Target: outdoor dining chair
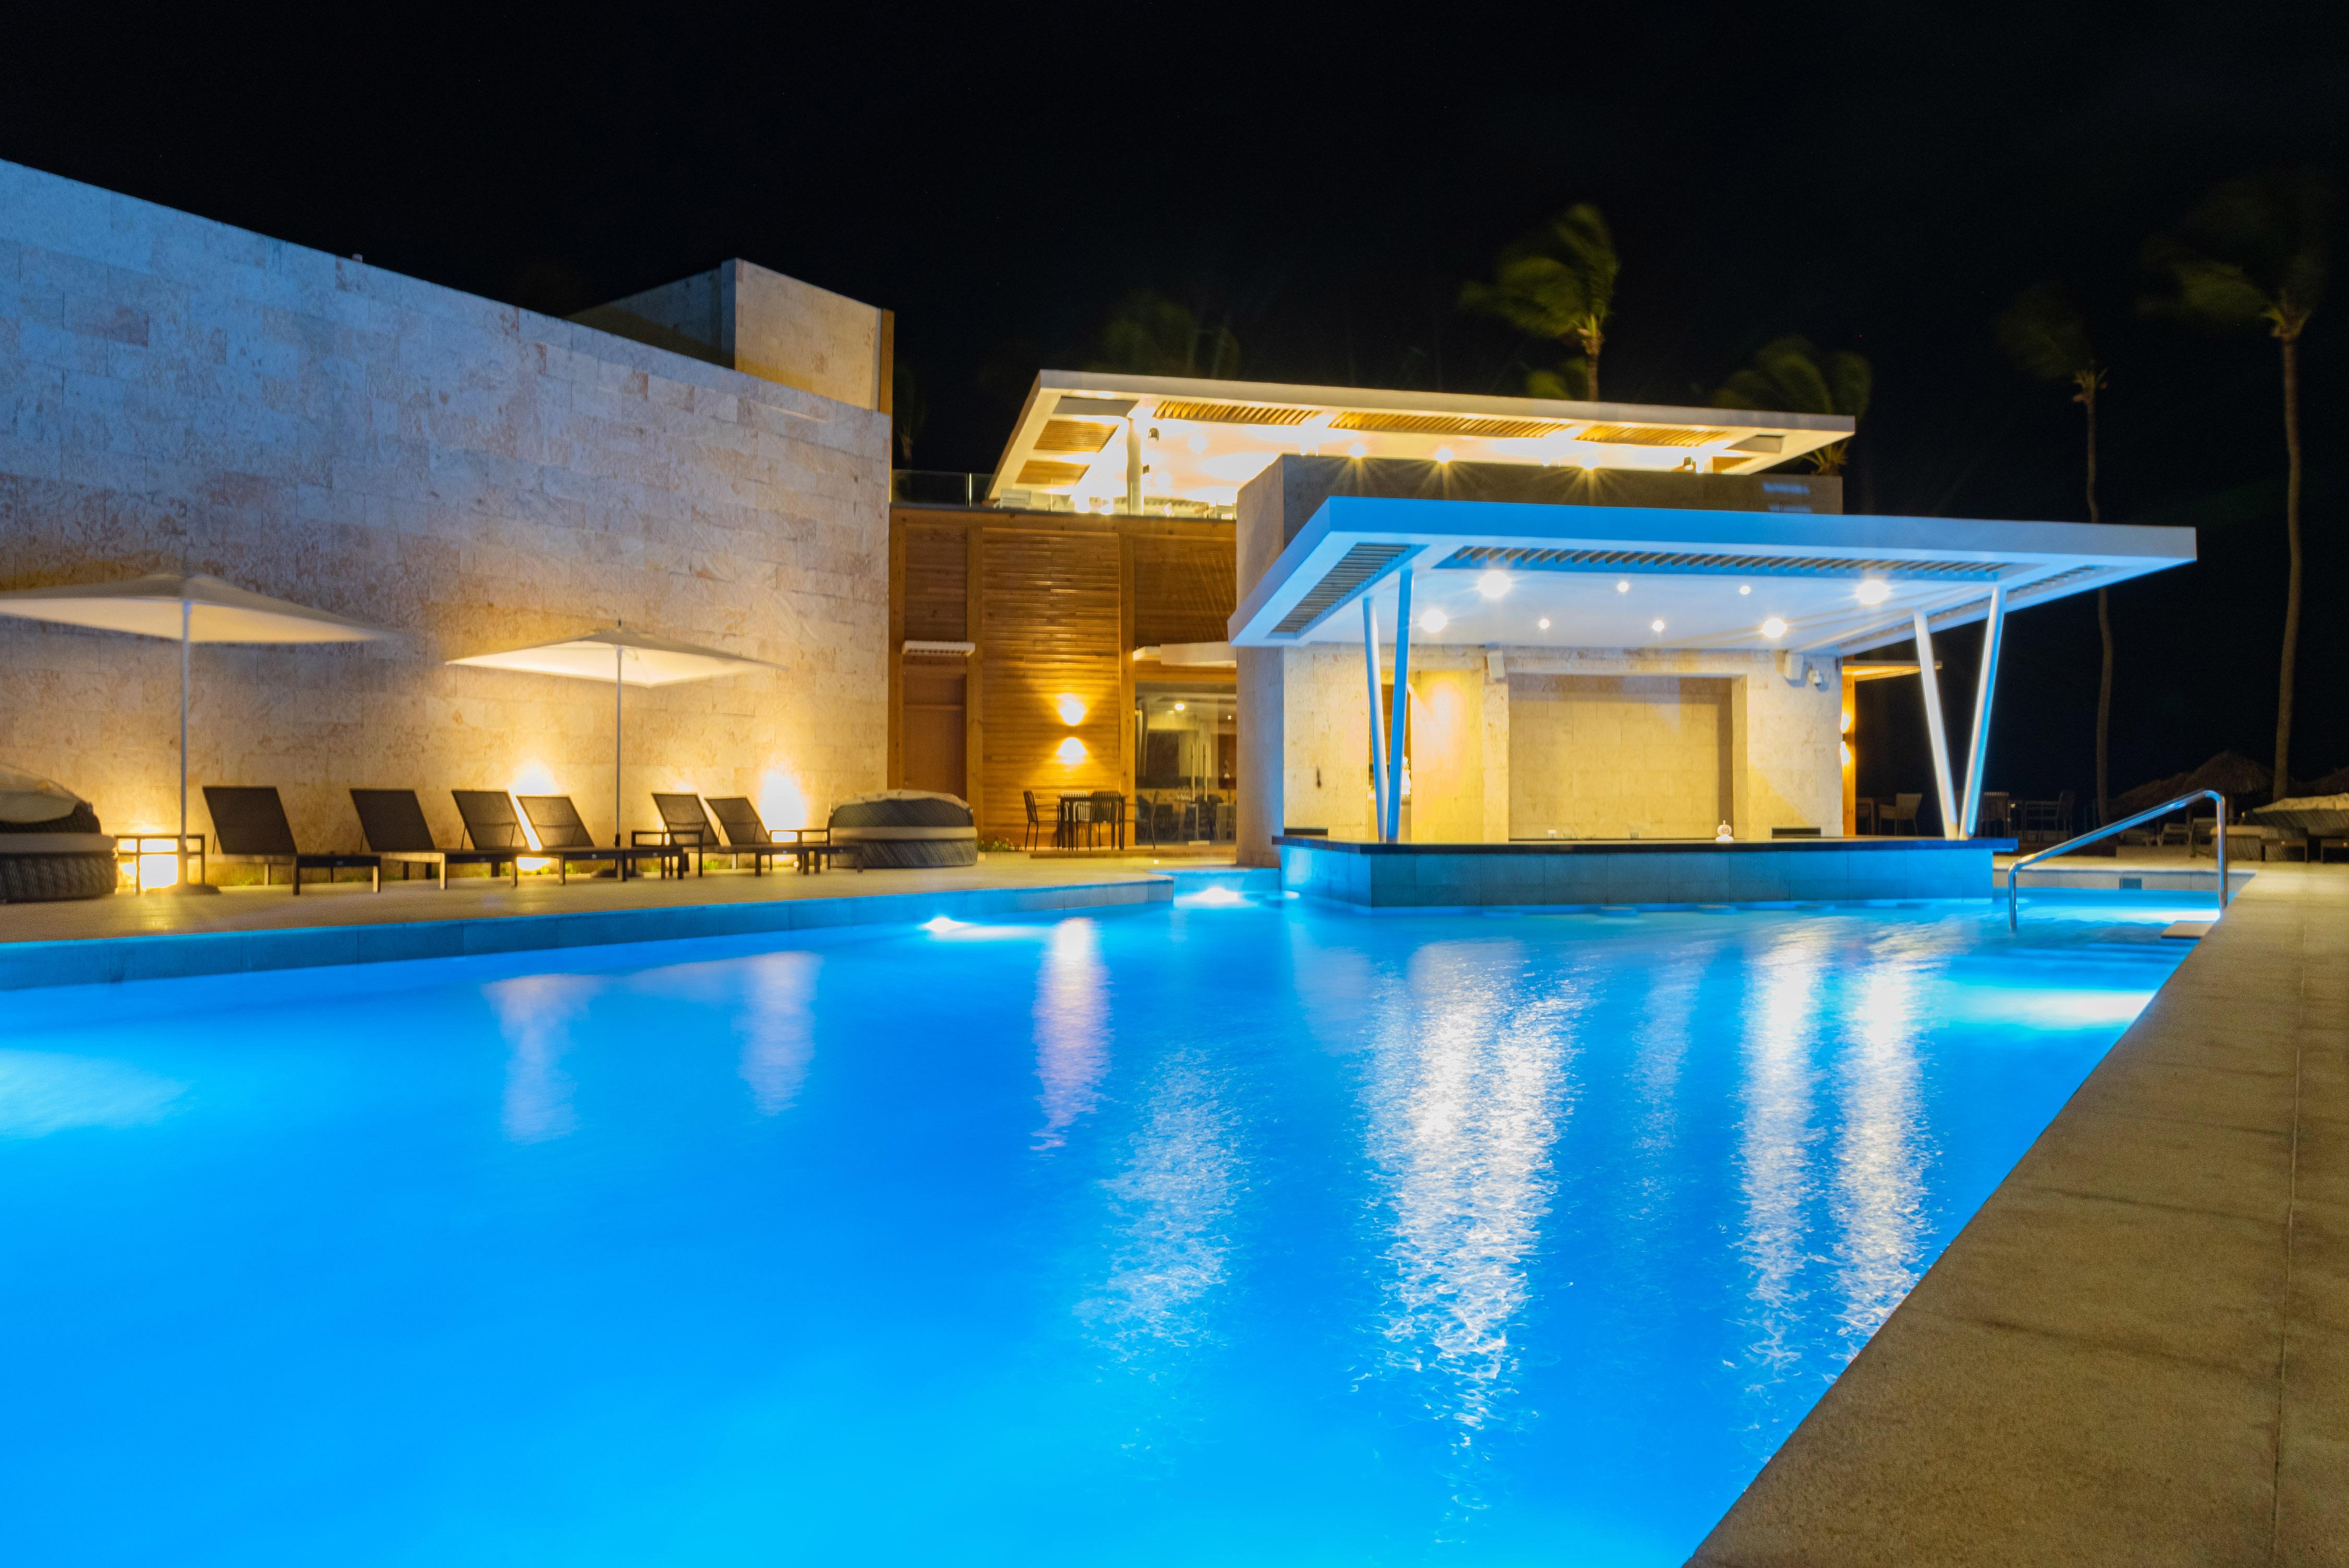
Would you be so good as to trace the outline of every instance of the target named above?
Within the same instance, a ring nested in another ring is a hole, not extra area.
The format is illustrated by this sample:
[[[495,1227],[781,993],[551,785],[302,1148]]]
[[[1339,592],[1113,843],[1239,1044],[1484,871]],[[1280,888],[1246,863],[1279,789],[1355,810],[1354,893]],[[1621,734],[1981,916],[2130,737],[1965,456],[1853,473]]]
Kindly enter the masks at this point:
[[[289,865],[292,892],[298,897],[302,888],[301,872],[305,869],[366,868],[371,872],[371,890],[380,891],[380,857],[371,854],[333,852],[307,854],[299,850],[276,788],[270,786],[205,786],[202,790],[221,854],[233,858],[258,859],[264,864],[264,886],[270,885],[273,867],[281,861]]]
[[[1923,797],[1921,793],[1896,794],[1891,812],[1881,818],[1890,835],[1899,836],[1904,825],[1911,836],[1919,835],[1920,830],[1918,818]]]
[[[1026,813],[1024,848],[1032,852],[1044,828],[1033,790],[1022,790]]]

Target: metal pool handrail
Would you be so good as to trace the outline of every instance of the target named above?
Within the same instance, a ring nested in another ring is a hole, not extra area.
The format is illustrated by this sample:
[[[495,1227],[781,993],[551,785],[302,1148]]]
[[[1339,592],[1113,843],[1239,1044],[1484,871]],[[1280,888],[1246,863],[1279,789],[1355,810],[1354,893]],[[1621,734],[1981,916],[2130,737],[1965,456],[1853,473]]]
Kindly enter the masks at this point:
[[[2007,869],[2007,891],[2011,933],[2018,930],[2015,873],[2040,860],[2059,856],[2080,846],[2169,813],[2205,796],[2217,804],[2216,845],[2219,909],[2222,914],[2228,903],[2226,849],[2226,800],[2218,791],[2206,789],[2190,793],[2044,850],[2013,860]]]

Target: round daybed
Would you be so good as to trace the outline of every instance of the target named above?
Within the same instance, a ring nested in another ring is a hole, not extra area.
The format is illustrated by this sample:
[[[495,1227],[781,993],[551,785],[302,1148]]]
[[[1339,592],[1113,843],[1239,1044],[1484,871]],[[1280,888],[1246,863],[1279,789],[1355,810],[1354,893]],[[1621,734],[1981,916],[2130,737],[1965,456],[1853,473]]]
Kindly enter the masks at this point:
[[[53,781],[0,763],[0,902],[25,902],[98,898],[113,892],[117,880],[114,838],[101,832],[92,806]]]
[[[854,797],[833,807],[828,821],[833,842],[855,846],[862,868],[974,866],[978,856],[977,836],[971,810],[962,799],[947,794],[916,791],[883,791]]]

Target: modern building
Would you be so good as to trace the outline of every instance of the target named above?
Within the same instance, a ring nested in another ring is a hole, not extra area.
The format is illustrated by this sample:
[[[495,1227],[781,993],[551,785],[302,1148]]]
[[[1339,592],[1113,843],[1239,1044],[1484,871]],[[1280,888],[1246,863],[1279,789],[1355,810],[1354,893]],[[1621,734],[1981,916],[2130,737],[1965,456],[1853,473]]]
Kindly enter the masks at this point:
[[[1012,836],[1030,799],[1107,789],[1135,796],[1137,823],[1157,826],[1171,797],[1177,838],[1233,838],[1244,860],[1268,865],[1286,831],[1336,839],[1488,845],[1849,836],[1854,825],[1851,685],[1915,670],[1856,655],[2102,586],[2192,558],[2188,531],[1843,515],[1841,481],[1795,462],[1853,433],[1840,417],[1050,372],[1040,376],[993,475],[901,476],[893,525],[894,780],[942,788],[959,776],[994,833]],[[1936,688],[1928,683],[1943,821],[1969,835],[1988,711],[1957,737],[1973,762],[1952,774]],[[1189,741],[1185,714],[1217,701],[1215,747]],[[1209,570],[1230,561],[1231,608],[1218,629]]]

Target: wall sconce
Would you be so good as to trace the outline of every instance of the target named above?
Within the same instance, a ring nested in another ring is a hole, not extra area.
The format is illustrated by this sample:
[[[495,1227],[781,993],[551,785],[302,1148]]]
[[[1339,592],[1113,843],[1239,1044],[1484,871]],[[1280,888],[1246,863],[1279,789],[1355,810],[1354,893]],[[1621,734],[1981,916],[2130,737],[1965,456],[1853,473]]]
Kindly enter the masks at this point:
[[[1072,727],[1081,722],[1086,713],[1086,707],[1080,698],[1073,694],[1062,694],[1055,701],[1056,710],[1062,722]]]
[[[1081,741],[1072,735],[1066,738],[1060,743],[1055,754],[1061,763],[1067,765],[1074,765],[1084,761],[1088,753]]]

